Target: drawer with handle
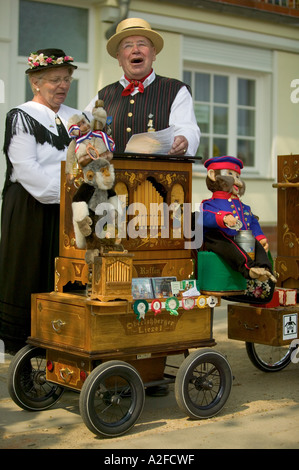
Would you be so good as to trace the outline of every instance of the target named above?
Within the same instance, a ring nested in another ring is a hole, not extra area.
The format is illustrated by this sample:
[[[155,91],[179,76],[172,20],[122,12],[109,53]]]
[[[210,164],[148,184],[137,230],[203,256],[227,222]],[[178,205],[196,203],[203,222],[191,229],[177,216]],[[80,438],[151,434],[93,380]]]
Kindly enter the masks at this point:
[[[86,312],[84,306],[72,305],[66,303],[52,302],[35,296],[35,305],[33,306],[32,323],[32,331],[36,337],[44,341],[58,344],[83,348],[85,343],[86,321]]]

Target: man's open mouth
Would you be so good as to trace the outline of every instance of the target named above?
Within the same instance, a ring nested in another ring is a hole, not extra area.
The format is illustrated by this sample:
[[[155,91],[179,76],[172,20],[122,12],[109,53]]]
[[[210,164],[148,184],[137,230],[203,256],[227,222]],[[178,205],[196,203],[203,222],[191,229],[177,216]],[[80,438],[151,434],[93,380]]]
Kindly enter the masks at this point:
[[[131,63],[136,64],[142,63],[143,61],[143,59],[141,58],[135,58],[131,60]]]

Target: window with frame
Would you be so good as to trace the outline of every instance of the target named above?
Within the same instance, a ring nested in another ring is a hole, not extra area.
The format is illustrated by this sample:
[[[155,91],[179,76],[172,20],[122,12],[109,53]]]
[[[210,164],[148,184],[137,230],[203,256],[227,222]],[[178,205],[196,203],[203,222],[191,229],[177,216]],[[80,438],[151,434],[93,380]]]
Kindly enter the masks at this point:
[[[53,3],[28,0],[20,0],[19,7],[19,30],[18,55],[27,57],[29,53],[43,48],[54,48],[63,49],[66,53],[75,57],[75,62],[88,63],[88,9],[79,7],[60,5]],[[67,98],[64,104],[77,108],[78,106],[78,80],[74,79]],[[32,91],[25,76],[26,83],[25,98],[26,101],[32,99]]]
[[[202,71],[184,70],[183,81],[192,87],[194,108],[201,135],[200,145],[197,154],[203,158],[202,163],[209,158],[224,155],[231,155],[236,156],[242,160],[245,167],[256,171],[257,163],[257,143],[258,139],[257,128],[258,96],[257,92],[259,84],[257,77],[248,75],[233,73],[226,73],[211,71]]]

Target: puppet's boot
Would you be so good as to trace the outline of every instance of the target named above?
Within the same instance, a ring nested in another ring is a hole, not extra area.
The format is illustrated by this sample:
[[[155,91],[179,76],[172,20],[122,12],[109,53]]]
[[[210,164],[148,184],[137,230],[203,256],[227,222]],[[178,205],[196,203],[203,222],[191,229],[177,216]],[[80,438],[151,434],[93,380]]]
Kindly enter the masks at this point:
[[[262,282],[264,282],[270,279],[270,280],[275,283],[277,282],[277,280],[273,274],[267,269],[262,267],[254,267],[249,269],[249,275],[252,279],[256,279]]]

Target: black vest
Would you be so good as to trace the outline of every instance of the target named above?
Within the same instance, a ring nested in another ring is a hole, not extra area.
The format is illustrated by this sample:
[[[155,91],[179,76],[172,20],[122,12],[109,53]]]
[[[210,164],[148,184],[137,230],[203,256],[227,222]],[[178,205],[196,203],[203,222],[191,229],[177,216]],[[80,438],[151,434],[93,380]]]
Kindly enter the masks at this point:
[[[104,101],[104,107],[107,113],[107,116],[112,118],[111,131],[111,136],[114,140],[116,145],[115,153],[123,153],[126,145],[131,136],[138,133],[147,132],[151,125],[157,131],[169,127],[169,115],[172,104],[180,88],[186,86],[190,90],[188,86],[178,80],[159,76],[157,75],[155,79],[150,85],[145,88],[144,93],[138,93],[133,96],[122,96],[123,86],[118,82],[109,85],[98,92],[98,98]]]

